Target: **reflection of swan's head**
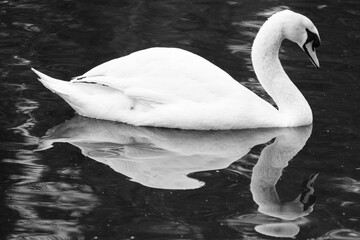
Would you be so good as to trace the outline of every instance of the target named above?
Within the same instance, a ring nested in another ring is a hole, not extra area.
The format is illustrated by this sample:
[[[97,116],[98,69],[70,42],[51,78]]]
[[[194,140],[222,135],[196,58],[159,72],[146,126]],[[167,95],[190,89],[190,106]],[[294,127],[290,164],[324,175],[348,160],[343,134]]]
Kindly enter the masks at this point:
[[[284,38],[288,39],[298,44],[308,55],[313,64],[318,68],[319,67],[319,63],[314,49],[320,46],[320,39],[319,34],[317,29],[310,19],[300,14],[293,12],[289,10],[285,10],[273,15],[270,19],[279,25]]]
[[[280,202],[275,199],[271,199],[268,195],[268,203],[260,203],[259,211],[267,215],[279,218],[285,220],[294,220],[301,217],[306,216],[312,212],[316,199],[313,186],[318,174],[313,174],[303,182],[303,189],[301,194],[299,194],[297,198],[292,201],[286,202]]]

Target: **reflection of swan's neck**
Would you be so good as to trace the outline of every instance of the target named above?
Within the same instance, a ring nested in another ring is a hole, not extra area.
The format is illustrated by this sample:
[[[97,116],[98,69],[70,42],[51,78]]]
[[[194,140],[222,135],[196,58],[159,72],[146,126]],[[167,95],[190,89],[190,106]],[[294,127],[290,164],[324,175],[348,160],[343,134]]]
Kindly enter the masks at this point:
[[[304,146],[311,133],[311,127],[295,129],[297,128],[286,129],[283,135],[278,136],[272,144],[265,147],[261,153],[258,161],[254,167],[253,170],[250,187],[254,200],[259,206],[259,211],[265,214],[283,219],[290,220],[309,214],[313,209],[308,209],[304,210],[304,206],[300,199],[295,199],[294,201],[286,202],[281,202],[276,189],[276,185],[282,174],[282,170],[288,165],[288,161],[292,159]]]
[[[312,123],[312,112],[305,98],[289,78],[282,67],[278,55],[280,46],[284,38],[282,28],[282,22],[277,19],[271,18],[267,21],[266,21],[259,31],[254,41],[252,49],[252,57],[253,67],[259,81],[267,92],[274,100],[278,107],[282,117],[284,126],[293,126],[306,125]]]

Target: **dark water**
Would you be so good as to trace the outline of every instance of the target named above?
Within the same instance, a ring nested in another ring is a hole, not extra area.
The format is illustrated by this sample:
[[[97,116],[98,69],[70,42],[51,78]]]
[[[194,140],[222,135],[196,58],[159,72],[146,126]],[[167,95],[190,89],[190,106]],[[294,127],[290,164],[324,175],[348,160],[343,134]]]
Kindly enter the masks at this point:
[[[0,134],[0,239],[272,239],[276,237],[294,237],[298,239],[360,239],[360,100],[358,79],[360,75],[360,1],[224,1],[220,0],[198,1],[167,0],[157,1],[134,0],[120,1],[79,0],[47,1],[0,1],[0,98]],[[317,50],[321,68],[317,71],[298,47],[288,42],[284,43],[280,56],[287,72],[309,101],[314,113],[314,125],[306,128],[245,131],[204,132],[140,128],[119,124],[76,117],[74,111],[63,101],[42,86],[29,68],[34,67],[58,78],[65,79],[78,75],[103,62],[147,47],[160,46],[180,47],[201,55],[222,68],[261,96],[268,98],[256,81],[250,60],[250,47],[257,30],[269,15],[285,7],[300,12],[312,19],[319,30],[323,45]]]

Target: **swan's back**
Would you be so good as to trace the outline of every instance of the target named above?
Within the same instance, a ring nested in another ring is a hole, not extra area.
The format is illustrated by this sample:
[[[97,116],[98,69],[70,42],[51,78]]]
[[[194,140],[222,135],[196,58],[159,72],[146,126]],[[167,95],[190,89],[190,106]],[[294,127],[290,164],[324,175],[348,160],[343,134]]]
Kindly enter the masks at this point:
[[[207,60],[195,54],[181,49],[173,48],[163,48],[157,47],[135,52],[127,56],[115,59],[102,64],[90,70],[83,75],[76,78],[73,82],[79,82],[86,81],[90,78],[98,76],[108,76],[109,78],[95,79],[99,83],[123,90],[134,89],[144,89],[158,93],[170,98],[195,101],[196,102],[206,102],[225,97],[233,92],[237,92],[241,89],[246,92],[252,94],[252,92],[245,88],[237,82],[227,73]]]

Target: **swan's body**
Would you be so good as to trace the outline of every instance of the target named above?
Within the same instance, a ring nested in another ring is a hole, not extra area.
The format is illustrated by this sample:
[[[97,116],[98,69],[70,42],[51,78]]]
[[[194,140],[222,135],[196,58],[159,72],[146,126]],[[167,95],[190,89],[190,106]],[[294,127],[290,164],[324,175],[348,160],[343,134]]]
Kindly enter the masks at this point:
[[[276,14],[267,21],[260,30],[254,42],[252,54],[253,65],[259,80],[265,89],[277,104],[279,110],[240,84],[224,71],[203,58],[187,51],[174,48],[152,48],[136,52],[129,55],[107,62],[96,67],[69,82],[54,79],[34,70],[38,75],[45,86],[60,96],[74,108],[78,114],[88,117],[122,122],[139,126],[150,126],[189,129],[235,129],[248,128],[291,127],[312,124],[312,115],[310,107],[304,97],[290,80],[281,66],[278,56],[280,45],[284,38],[293,38],[284,34],[284,28],[291,28],[302,24],[313,33],[318,34],[316,29],[309,19],[299,14],[287,10]],[[306,37],[298,41],[298,44],[307,44]],[[289,21],[295,21],[294,26],[287,26]]]

